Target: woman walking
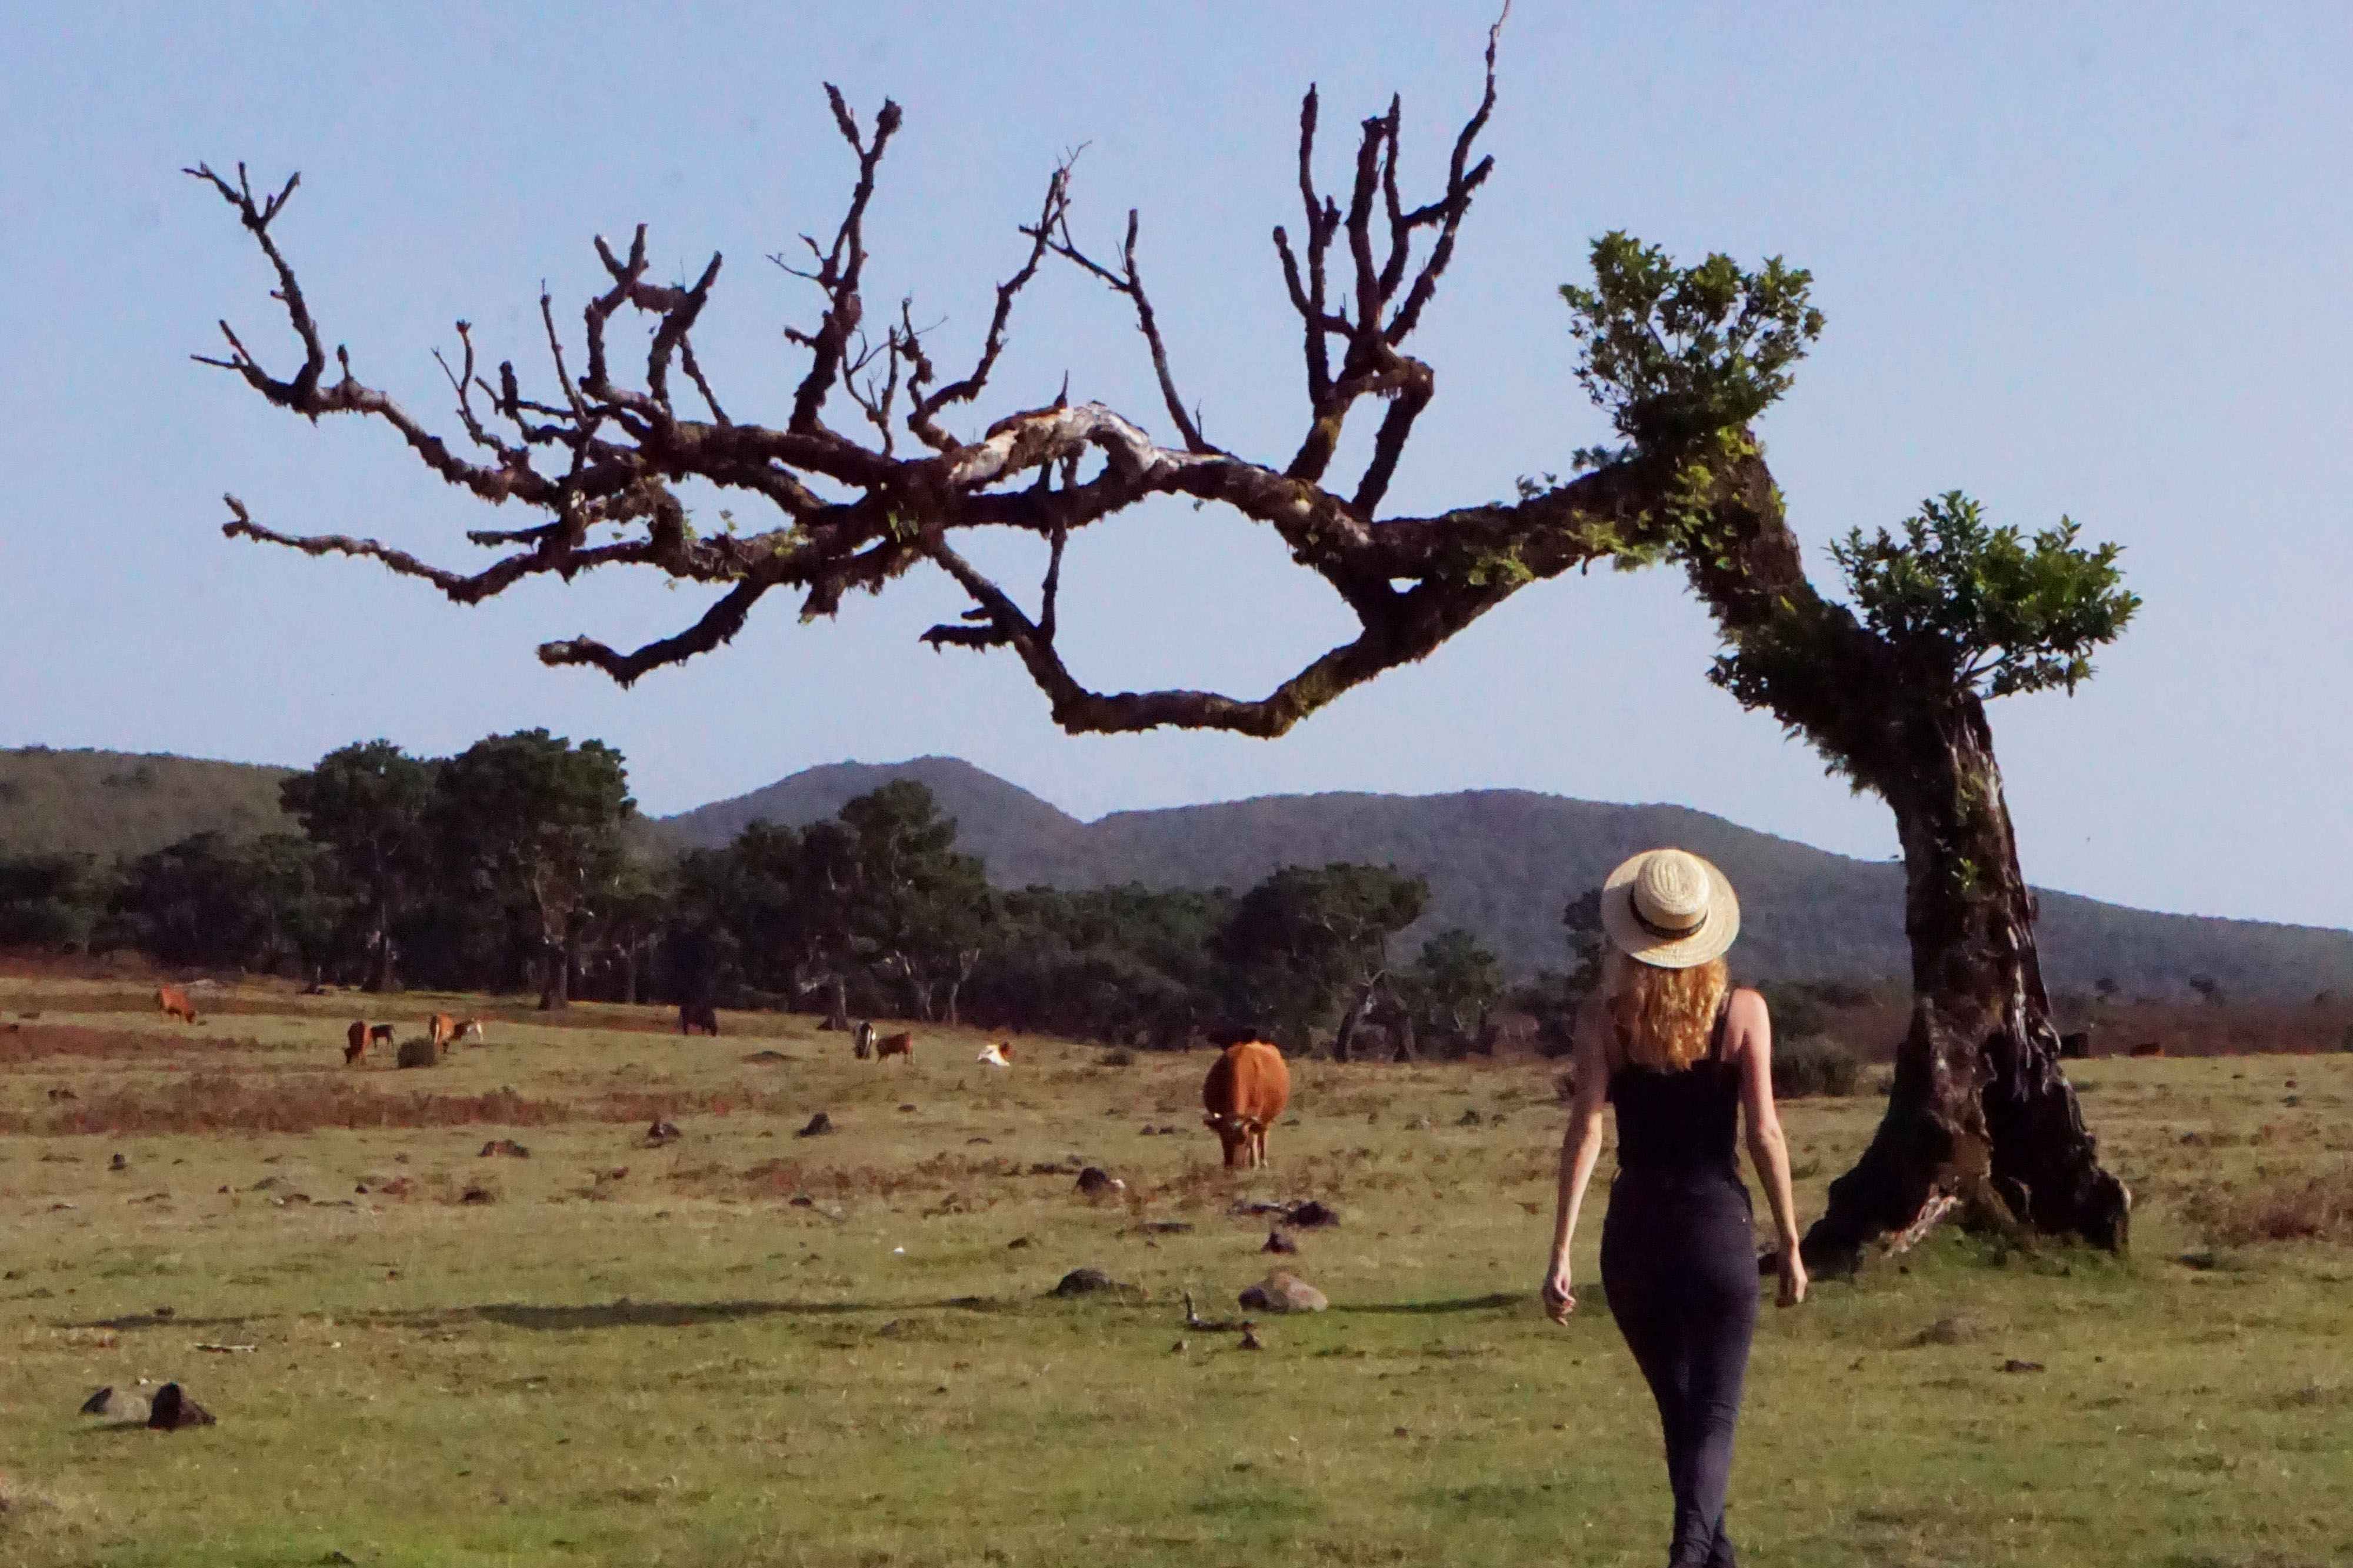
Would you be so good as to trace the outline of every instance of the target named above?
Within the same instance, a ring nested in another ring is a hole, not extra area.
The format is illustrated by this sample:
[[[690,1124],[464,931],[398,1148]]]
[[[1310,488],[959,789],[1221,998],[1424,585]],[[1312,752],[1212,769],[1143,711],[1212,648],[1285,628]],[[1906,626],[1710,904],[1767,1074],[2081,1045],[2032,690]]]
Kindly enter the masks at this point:
[[[1576,1037],[1576,1094],[1561,1158],[1558,1209],[1544,1295],[1549,1315],[1564,1323],[1575,1307],[1568,1251],[1599,1149],[1604,1100],[1617,1107],[1620,1165],[1602,1233],[1601,1270],[1609,1308],[1654,1396],[1660,1415],[1675,1510],[1670,1568],[1733,1568],[1736,1559],[1723,1523],[1732,1447],[1759,1294],[1750,1198],[1736,1169],[1736,1122],[1745,1110],[1748,1152],[1773,1210],[1779,1247],[1779,1304],[1792,1306],[1806,1296],[1787,1152],[1772,1095],[1769,1019],[1761,995],[1730,988],[1724,955],[1739,931],[1738,902],[1721,872],[1701,858],[1670,847],[1634,856],[1609,875],[1601,900],[1608,950],[1601,990],[1578,1015]]]

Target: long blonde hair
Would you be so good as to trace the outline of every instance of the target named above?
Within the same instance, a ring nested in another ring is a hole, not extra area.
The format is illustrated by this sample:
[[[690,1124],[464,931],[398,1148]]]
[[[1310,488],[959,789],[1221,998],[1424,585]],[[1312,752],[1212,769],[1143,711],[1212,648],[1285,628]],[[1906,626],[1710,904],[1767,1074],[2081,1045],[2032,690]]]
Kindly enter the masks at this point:
[[[1683,1071],[1708,1055],[1717,1016],[1730,986],[1728,965],[1721,957],[1691,967],[1672,969],[1648,964],[1613,949],[1607,956],[1603,978],[1605,1007],[1625,1060],[1658,1071]]]

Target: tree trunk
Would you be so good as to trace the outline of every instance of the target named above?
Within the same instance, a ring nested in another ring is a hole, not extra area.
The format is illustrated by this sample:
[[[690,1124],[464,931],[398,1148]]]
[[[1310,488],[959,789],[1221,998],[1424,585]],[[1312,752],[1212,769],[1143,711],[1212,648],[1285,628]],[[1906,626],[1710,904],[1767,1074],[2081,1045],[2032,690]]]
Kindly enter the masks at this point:
[[[1363,984],[1357,994],[1342,1016],[1335,1034],[1333,1047],[1333,1060],[1340,1062],[1350,1061],[1355,1036],[1380,984],[1381,976],[1376,975]]]
[[[545,943],[543,948],[543,980],[539,1006],[542,1011],[568,1011],[570,1001],[571,954],[567,944],[559,941]]]
[[[1392,1029],[1395,1043],[1395,1060],[1401,1062],[1410,1062],[1419,1060],[1418,1042],[1415,1022],[1410,1009],[1399,1004],[1394,1010],[1395,1015]]]
[[[618,952],[623,972],[623,1002],[625,1005],[636,1006],[638,1000],[638,960],[637,942],[633,939],[619,944]]]
[[[2034,906],[2021,873],[1981,700],[1969,695],[1923,707],[1889,739],[1894,755],[1868,779],[1895,810],[1907,868],[1906,929],[1913,954],[1915,1003],[1883,1122],[1860,1163],[1831,1185],[1828,1210],[1805,1238],[1806,1256],[1833,1268],[1852,1264],[1863,1242],[1892,1233],[1916,1235],[1955,1207],[1969,1221],[2079,1237],[2101,1247],[2122,1248],[2128,1237],[2129,1192],[2097,1163],[2096,1147],[2063,1072],[2033,937]]]
[[[829,1009],[823,1027],[830,1031],[848,1032],[852,1027],[847,1010],[846,989],[846,976],[839,971],[826,977],[829,994]]]
[[[367,973],[363,984],[363,991],[371,994],[394,994],[400,990],[396,974],[395,945],[391,935],[388,901],[379,896],[376,905],[371,935]]]

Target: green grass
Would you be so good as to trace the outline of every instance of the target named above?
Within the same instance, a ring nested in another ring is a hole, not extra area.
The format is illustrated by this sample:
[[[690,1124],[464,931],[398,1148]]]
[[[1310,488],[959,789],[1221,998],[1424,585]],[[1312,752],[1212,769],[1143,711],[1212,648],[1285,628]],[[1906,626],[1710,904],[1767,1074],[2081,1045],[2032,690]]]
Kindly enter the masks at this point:
[[[1101,1066],[1098,1048],[1025,1039],[1010,1074],[973,1063],[979,1038],[921,1030],[917,1065],[861,1063],[800,1020],[735,1017],[718,1041],[648,1032],[652,1015],[591,1007],[560,1028],[513,1013],[431,1071],[344,1070],[339,1045],[360,998],[302,999],[256,989],[194,1032],[163,1024],[99,984],[0,981],[0,1018],[125,1033],[108,1054],[0,1056],[0,1115],[30,1131],[1,1140],[0,1560],[12,1564],[804,1564],[1656,1563],[1668,1512],[1654,1416],[1598,1289],[1588,1227],[1579,1314],[1556,1330],[1535,1309],[1559,1121],[1546,1063],[1297,1067],[1296,1124],[1276,1129],[1271,1173],[1228,1174],[1193,1107],[1206,1056]],[[2314,1568],[2353,1559],[2353,1373],[2342,1347],[2353,1248],[2314,1243],[2214,1248],[2183,1216],[2199,1194],[2320,1173],[2346,1158],[2353,1057],[2073,1063],[2093,1122],[2140,1198],[2133,1257],[2007,1250],[1949,1235],[1760,1323],[1732,1516],[1746,1559],[1763,1564]],[[45,1131],[73,1108],[170,1106],[197,1072],[237,1087],[206,1101],[232,1120],[311,1103],[344,1079],[367,1095],[515,1096],[564,1111],[543,1122],[125,1134]],[[1331,1294],[1331,1312],[1261,1322],[1265,1351],[1182,1327],[1182,1290],[1217,1317],[1264,1270],[1264,1222],[1229,1215],[1234,1199],[1308,1195],[1343,1211],[1288,1262]],[[1871,1131],[1874,1103],[1798,1101],[1788,1111],[1808,1212]],[[73,1412],[94,1386],[180,1379],[220,1425],[172,1435],[115,1429]],[[1050,1298],[1062,1273],[1090,1264],[1139,1289],[1122,1300]],[[1122,1202],[1078,1198],[1073,1157],[1124,1177]],[[669,1102],[685,1137],[649,1149],[636,1110]],[[419,996],[379,1015],[409,1023],[444,1002]],[[530,1158],[480,1158],[485,1141],[512,1135]],[[821,1108],[839,1132],[793,1136]]]

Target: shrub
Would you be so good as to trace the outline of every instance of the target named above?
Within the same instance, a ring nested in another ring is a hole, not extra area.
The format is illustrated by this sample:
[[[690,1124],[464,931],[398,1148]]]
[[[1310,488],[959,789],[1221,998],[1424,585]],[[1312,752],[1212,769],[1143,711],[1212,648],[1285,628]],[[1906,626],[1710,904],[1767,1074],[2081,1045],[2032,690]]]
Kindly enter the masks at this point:
[[[1778,1099],[1791,1100],[1816,1096],[1844,1097],[1855,1094],[1861,1081],[1862,1063],[1847,1047],[1827,1036],[1795,1039],[1776,1047],[1773,1063],[1774,1092]]]
[[[400,1041],[396,1059],[396,1066],[401,1068],[434,1067],[439,1058],[438,1050],[429,1038],[421,1036]]]

